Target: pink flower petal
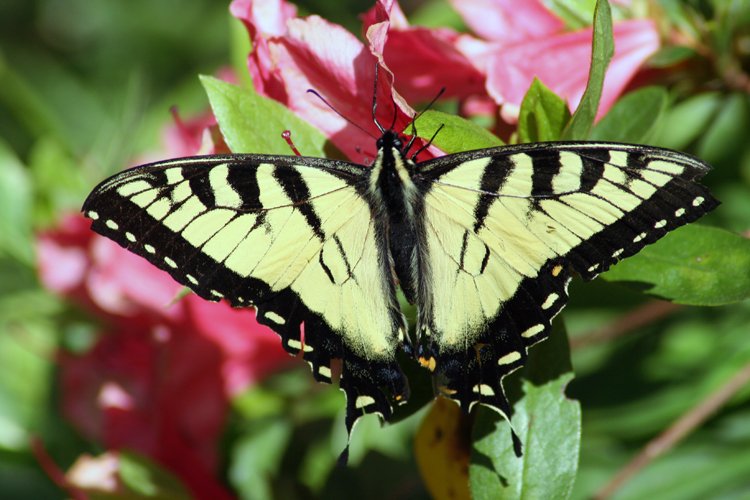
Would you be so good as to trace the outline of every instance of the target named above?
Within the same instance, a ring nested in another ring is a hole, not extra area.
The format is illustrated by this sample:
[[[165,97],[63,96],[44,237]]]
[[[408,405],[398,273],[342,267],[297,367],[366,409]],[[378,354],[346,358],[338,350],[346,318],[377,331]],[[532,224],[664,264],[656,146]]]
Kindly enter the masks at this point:
[[[564,27],[563,22],[555,16],[546,8],[541,0],[450,0],[451,4],[462,16],[467,25],[476,33],[486,39],[504,44],[508,44],[520,42],[535,38],[544,37],[561,31]]]
[[[279,71],[271,57],[268,45],[268,37],[275,36],[282,36],[286,33],[288,20],[294,18],[296,14],[296,7],[283,0],[273,0],[260,3],[254,0],[234,0],[230,6],[230,12],[244,24],[248,31],[253,49],[248,58],[248,68],[257,91],[262,94],[273,98],[282,103],[286,102],[286,94]],[[267,9],[272,11],[269,16]]]
[[[413,102],[427,101],[436,94],[443,86],[446,90],[443,96],[447,98],[455,97],[462,98],[484,92],[485,76],[464,53],[457,48],[459,39],[466,37],[448,29],[410,28],[406,30],[390,30],[384,54],[385,62],[397,77],[395,84],[400,94],[407,100]]]
[[[612,106],[628,85],[647,59],[660,49],[660,41],[658,31],[655,24],[652,20],[632,20],[615,24],[614,28],[615,46],[615,54],[606,74],[603,92],[597,118],[601,118]]]
[[[139,310],[148,310],[160,316],[174,317],[180,314],[181,304],[175,299],[182,288],[168,273],[160,270],[145,259],[126,250],[110,240],[97,235],[91,242],[91,261],[87,281],[90,296],[98,306],[109,313],[125,315],[130,315]]]
[[[497,45],[448,29],[431,29],[409,26],[397,2],[393,0],[380,0],[363,17],[365,31],[372,53],[377,56],[382,55],[382,61],[397,77],[393,82],[399,93],[409,102],[425,102],[433,98],[441,88],[445,88],[444,97],[476,100],[486,98],[485,81],[488,62]],[[436,153],[428,150],[428,155]]]
[[[100,442],[109,449],[125,447],[148,455],[179,475],[198,498],[229,498],[229,494],[216,478],[214,471],[218,465],[218,442],[229,407],[219,370],[223,357],[220,350],[207,339],[191,331],[189,323],[185,322],[164,341],[156,342],[137,323],[129,327],[127,321],[118,329],[102,336],[91,352],[79,356],[61,355],[60,362],[64,413],[85,435]]]
[[[376,58],[349,32],[316,16],[305,19],[296,19],[289,22],[289,36],[269,41],[269,48],[273,59],[279,69],[287,97],[286,104],[298,114],[321,129],[342,152],[349,157],[362,162],[362,157],[372,159],[375,155],[374,139],[379,133],[372,119],[372,93]],[[393,102],[397,105],[395,128],[404,127],[413,111],[392,94],[386,71],[381,71],[378,86],[378,120],[386,128],[392,124],[394,115]],[[318,92],[342,115],[353,121],[356,125],[347,122],[320,100],[305,91],[311,88]]]
[[[376,153],[374,143],[380,133],[372,119],[372,95],[375,62],[380,59],[389,24],[387,8],[401,16],[396,4],[380,4],[373,20],[378,21],[367,28],[368,49],[353,35],[343,28],[317,16],[287,20],[287,31],[284,36],[258,37],[260,21],[252,12],[243,18],[254,41],[254,50],[249,59],[249,68],[257,91],[281,102],[297,114],[322,130],[346,156],[360,162],[371,162]],[[377,88],[378,102],[378,120],[383,127],[390,127],[396,117],[394,128],[401,131],[408,123],[414,111],[392,90],[389,70],[382,64]],[[337,112],[307,91],[313,89],[320,93]],[[350,123],[339,114],[355,123]]]
[[[167,127],[162,134],[165,151],[161,153],[166,156],[173,157],[180,157],[194,155],[201,153],[210,153],[214,151],[204,152],[200,151],[208,128],[216,124],[216,120],[210,110],[206,110],[204,113],[188,120],[183,120],[176,108],[172,108],[172,113],[174,122],[173,126]]]
[[[592,30],[590,28],[572,33],[567,33],[536,40],[532,40],[498,50],[491,61],[487,85],[488,93],[500,104],[510,105],[516,112],[533,78],[537,77],[560,96],[568,100],[571,109],[575,109],[586,87],[590,62]],[[659,48],[658,34],[653,23],[647,20],[633,20],[618,23],[614,26],[615,54],[608,70],[598,115],[603,116],[646,59]]]
[[[229,494],[214,473],[218,464],[218,443],[228,409],[228,397],[288,363],[292,359],[281,349],[278,337],[258,325],[251,310],[237,311],[222,303],[208,303],[193,295],[170,305],[180,286],[168,275],[141,258],[89,230],[90,222],[77,214],[66,218],[61,228],[39,235],[40,280],[52,289],[80,303],[105,320],[112,330],[101,336],[91,351],[82,355],[59,354],[64,415],[84,434],[111,449],[126,447],[148,455],[179,475],[197,498],[230,498]]]
[[[237,395],[256,382],[295,361],[282,347],[279,336],[269,328],[259,324],[256,320],[254,311],[250,309],[234,309],[225,303],[211,303],[194,296],[188,296],[185,300],[188,306],[191,324],[195,326],[197,332],[219,347],[224,352],[224,360],[221,368],[227,395]]]
[[[114,381],[107,382],[102,385],[97,400],[100,407],[104,409],[109,408],[119,408],[123,410],[128,410],[132,409],[134,405],[132,396],[122,387]]]
[[[38,235],[36,248],[39,276],[45,287],[59,294],[68,295],[73,295],[78,287],[82,287],[85,277],[85,272],[88,265],[88,259],[86,248],[93,235],[89,230],[90,222],[78,215],[66,215],[57,229],[45,231]]]
[[[230,11],[233,16],[244,21],[247,28],[265,36],[281,36],[287,31],[286,22],[295,17],[297,11],[296,6],[284,0],[233,0],[230,6]],[[252,33],[254,39],[257,33]]]
[[[86,454],[79,456],[74,463],[68,470],[65,476],[67,480],[72,486],[88,491],[92,491],[100,493],[122,494],[118,477],[119,468],[120,466],[118,453],[107,452],[96,457]]]
[[[363,27],[365,34],[371,25],[384,22],[388,22],[392,29],[405,29],[409,28],[409,23],[399,4],[396,0],[378,0],[373,7],[361,16]]]
[[[68,247],[60,245],[51,238],[41,236],[37,245],[37,252],[39,256],[39,270],[41,279],[45,287],[59,294],[67,294],[71,292],[82,283],[87,265],[87,257],[84,249],[77,247]]]

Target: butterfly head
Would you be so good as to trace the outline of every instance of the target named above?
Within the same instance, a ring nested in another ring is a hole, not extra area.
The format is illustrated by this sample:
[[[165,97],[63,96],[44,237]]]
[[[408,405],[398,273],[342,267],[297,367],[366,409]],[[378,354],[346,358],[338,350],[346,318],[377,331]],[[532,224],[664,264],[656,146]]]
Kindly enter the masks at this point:
[[[404,143],[401,136],[391,129],[385,129],[376,143],[378,151],[377,156],[370,172],[370,190],[373,195],[392,207],[400,207],[405,211],[407,205],[405,200],[413,197],[416,191],[412,177],[415,164],[404,156]]]
[[[392,152],[394,149],[400,153],[402,152],[403,148],[403,143],[398,133],[392,130],[385,130],[382,134],[380,138],[377,139],[376,144],[377,149],[385,151]]]

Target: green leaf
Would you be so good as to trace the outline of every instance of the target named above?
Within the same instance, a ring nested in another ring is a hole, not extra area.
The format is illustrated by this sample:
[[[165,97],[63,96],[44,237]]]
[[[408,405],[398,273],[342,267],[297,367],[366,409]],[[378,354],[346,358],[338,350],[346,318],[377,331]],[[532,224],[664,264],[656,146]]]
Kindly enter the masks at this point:
[[[284,402],[283,395],[268,389],[261,385],[257,385],[232,398],[232,406],[244,419],[252,419],[265,418],[276,415],[282,415],[284,411]]]
[[[442,130],[434,137],[433,144],[448,154],[471,150],[498,146],[503,144],[503,141],[484,128],[470,121],[451,114],[433,110],[427,110],[416,121],[418,136],[427,140],[432,137],[442,125]]]
[[[731,231],[742,233],[750,227],[750,192],[747,182],[738,182],[730,180],[719,185],[714,192],[717,198],[721,200],[722,204],[720,210],[722,227]],[[746,172],[744,176],[745,179],[750,179],[750,150],[743,155]]]
[[[586,27],[590,24],[595,7],[596,0],[543,0],[546,7],[564,21],[565,25],[571,29],[578,29]]]
[[[538,498],[564,499],[570,496],[576,476],[581,434],[581,413],[579,403],[565,397],[565,388],[573,377],[568,342],[562,323],[556,320],[550,338],[532,348],[526,365],[521,371],[523,396],[514,406],[512,422],[524,446],[524,455],[518,459],[514,454],[507,424],[487,411],[480,413],[474,428],[474,446],[469,474],[473,499]]]
[[[119,455],[119,474],[123,484],[130,492],[128,498],[148,498],[164,500],[179,500],[192,498],[190,494],[180,481],[172,474],[149,459],[136,453],[122,451]]]
[[[724,230],[706,226],[688,225],[670,233],[657,242],[644,248],[636,255],[621,262],[601,276],[609,281],[637,282],[639,288],[649,294],[683,304],[713,306],[738,302],[750,297],[750,240]]]
[[[47,53],[43,54],[32,50],[14,54],[12,68],[0,69],[0,102],[6,103],[20,122],[35,136],[48,135],[79,155],[92,151],[92,145],[105,135],[112,139],[110,133],[117,124],[113,119],[117,112],[113,112],[112,107],[124,112],[128,109],[123,107],[126,103],[123,95],[110,96],[109,106],[105,105],[92,87],[92,82],[82,80],[70,66],[65,66],[59,58]],[[126,85],[109,88],[110,92],[119,93]],[[124,137],[120,129],[119,138]]]
[[[697,40],[705,37],[705,24],[707,20],[696,14],[695,4],[690,2],[685,2],[681,0],[669,0],[659,2],[660,15],[664,20],[675,32],[680,33],[687,40]]]
[[[680,150],[684,149],[701,135],[717,112],[723,97],[718,93],[711,92],[696,95],[674,106],[668,110],[664,118],[662,126],[654,139],[654,143],[664,147]]]
[[[697,55],[697,54],[693,48],[686,46],[673,46],[663,47],[648,59],[647,65],[654,68],[666,68],[683,62]]]
[[[55,325],[48,321],[28,319],[24,321],[8,314],[0,315],[0,362],[3,368],[0,372],[0,450],[22,450],[27,448],[32,435],[39,432],[49,410],[45,405],[50,395],[51,388],[49,381],[54,368],[52,360],[57,349]],[[7,301],[12,301],[13,295],[5,295],[0,298],[0,312]]]
[[[311,444],[303,459],[298,476],[301,483],[308,487],[314,493],[319,493],[324,486],[333,469],[336,467],[338,456],[331,446],[330,435],[323,435],[313,442]]]
[[[448,7],[447,1],[439,1],[421,2],[412,6],[413,11],[409,13],[409,25],[429,28],[437,28],[441,29],[450,28],[454,29],[455,31],[466,32],[467,28],[463,19],[456,10]]]
[[[251,429],[234,444],[231,463],[229,470],[229,477],[232,484],[241,494],[242,498],[248,500],[267,500],[275,497],[272,490],[270,480],[279,470],[280,463],[292,433],[291,423],[285,419],[274,418],[254,421]]]
[[[15,259],[28,265],[32,265],[34,261],[33,252],[30,242],[32,238],[31,223],[31,183],[27,171],[10,148],[4,141],[0,141],[0,254],[6,253]]]
[[[325,136],[319,131],[280,103],[260,95],[249,89],[236,86],[209,76],[201,76],[201,81],[207,93],[211,106],[227,145],[235,153],[291,154],[290,147],[280,135],[286,130],[291,131],[294,144],[301,153],[306,156],[324,157]]]
[[[55,139],[45,136],[36,141],[29,153],[27,163],[34,191],[34,208],[32,225],[36,227],[43,227],[56,224],[62,212],[78,211],[84,198],[91,188],[91,183],[84,178],[80,160],[73,158],[69,152]]]
[[[614,53],[614,42],[612,30],[612,20],[610,7],[607,0],[598,0],[594,14],[591,65],[586,89],[577,108],[563,133],[563,140],[582,140],[587,138],[595,119],[601,97],[605,74],[610,61]]]
[[[560,139],[564,128],[571,116],[566,102],[543,84],[540,80],[535,77],[522,102],[519,114],[518,129],[519,142],[524,143],[550,141],[555,141]]]
[[[385,427],[376,415],[366,415],[357,422],[356,431],[353,435],[350,447],[349,458],[349,464],[354,465],[361,463],[369,453],[376,451],[383,455],[396,459],[404,459],[409,456],[412,446],[411,439],[423,417],[423,413],[419,411],[396,423],[391,422]],[[344,422],[345,413],[342,411],[334,425],[333,444],[334,448],[337,452],[343,449],[346,442],[346,436]]]
[[[57,137],[62,138],[63,134],[59,117],[55,115],[49,103],[42,97],[43,93],[37,91],[28,83],[28,79],[18,73],[5,58],[3,52],[0,52],[0,102],[4,107],[6,112],[12,114],[16,119],[17,127],[34,136],[53,134]],[[42,61],[34,61],[37,65]]]
[[[638,474],[637,480],[627,482],[618,493],[617,498],[623,500],[637,500],[647,498],[657,498],[661,500],[680,500],[688,498],[747,498],[748,487],[747,472],[750,468],[750,450],[745,442],[732,444],[725,443],[721,446],[711,447],[709,443],[681,445],[678,453],[672,453],[655,461]]]
[[[696,151],[697,155],[710,163],[716,165],[722,162],[733,167],[736,163],[736,153],[747,145],[748,131],[750,127],[750,107],[747,94],[733,93],[726,97],[711,124],[701,136]]]
[[[634,143],[649,143],[651,138],[659,127],[668,103],[668,95],[665,89],[658,87],[644,87],[626,95],[617,102],[594,128],[590,136],[590,140],[610,141]]]

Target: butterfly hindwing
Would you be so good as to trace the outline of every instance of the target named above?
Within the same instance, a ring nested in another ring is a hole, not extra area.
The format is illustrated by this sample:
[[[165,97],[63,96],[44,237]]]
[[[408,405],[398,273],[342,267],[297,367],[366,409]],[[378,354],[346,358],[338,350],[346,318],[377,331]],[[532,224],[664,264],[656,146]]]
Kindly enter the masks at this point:
[[[404,320],[398,305],[379,226],[359,188],[366,167],[331,160],[255,155],[231,155],[191,158],[160,162],[125,171],[100,184],[87,199],[82,211],[93,220],[93,229],[144,257],[207,300],[227,299],[232,306],[256,306],[258,320],[281,335],[284,347],[293,355],[301,351],[317,380],[332,383],[331,359],[342,358],[340,387],[347,395],[347,425],[350,429],[363,413],[378,413],[388,419],[391,411],[389,398],[406,399],[408,390],[394,354],[405,331]]]
[[[717,205],[707,189],[694,182],[708,171],[708,166],[693,157],[657,148],[618,144],[586,143],[543,143],[505,147],[454,154],[419,164],[416,179],[425,188],[423,239],[425,247],[422,270],[430,275],[421,294],[421,343],[429,346],[428,355],[435,356],[435,374],[439,390],[467,408],[480,401],[507,415],[508,405],[499,379],[525,362],[528,347],[548,337],[553,317],[567,304],[567,289],[573,270],[588,280],[677,227],[696,219]]]

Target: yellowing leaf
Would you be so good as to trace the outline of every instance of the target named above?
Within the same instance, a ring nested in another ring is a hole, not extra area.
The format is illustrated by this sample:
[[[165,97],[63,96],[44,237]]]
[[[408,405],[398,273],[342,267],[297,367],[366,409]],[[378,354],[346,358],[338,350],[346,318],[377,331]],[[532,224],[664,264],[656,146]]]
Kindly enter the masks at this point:
[[[438,397],[422,423],[415,437],[415,457],[425,485],[432,497],[436,499],[470,499],[468,469],[471,450],[471,424],[468,416],[462,413],[458,405],[442,397]]]

